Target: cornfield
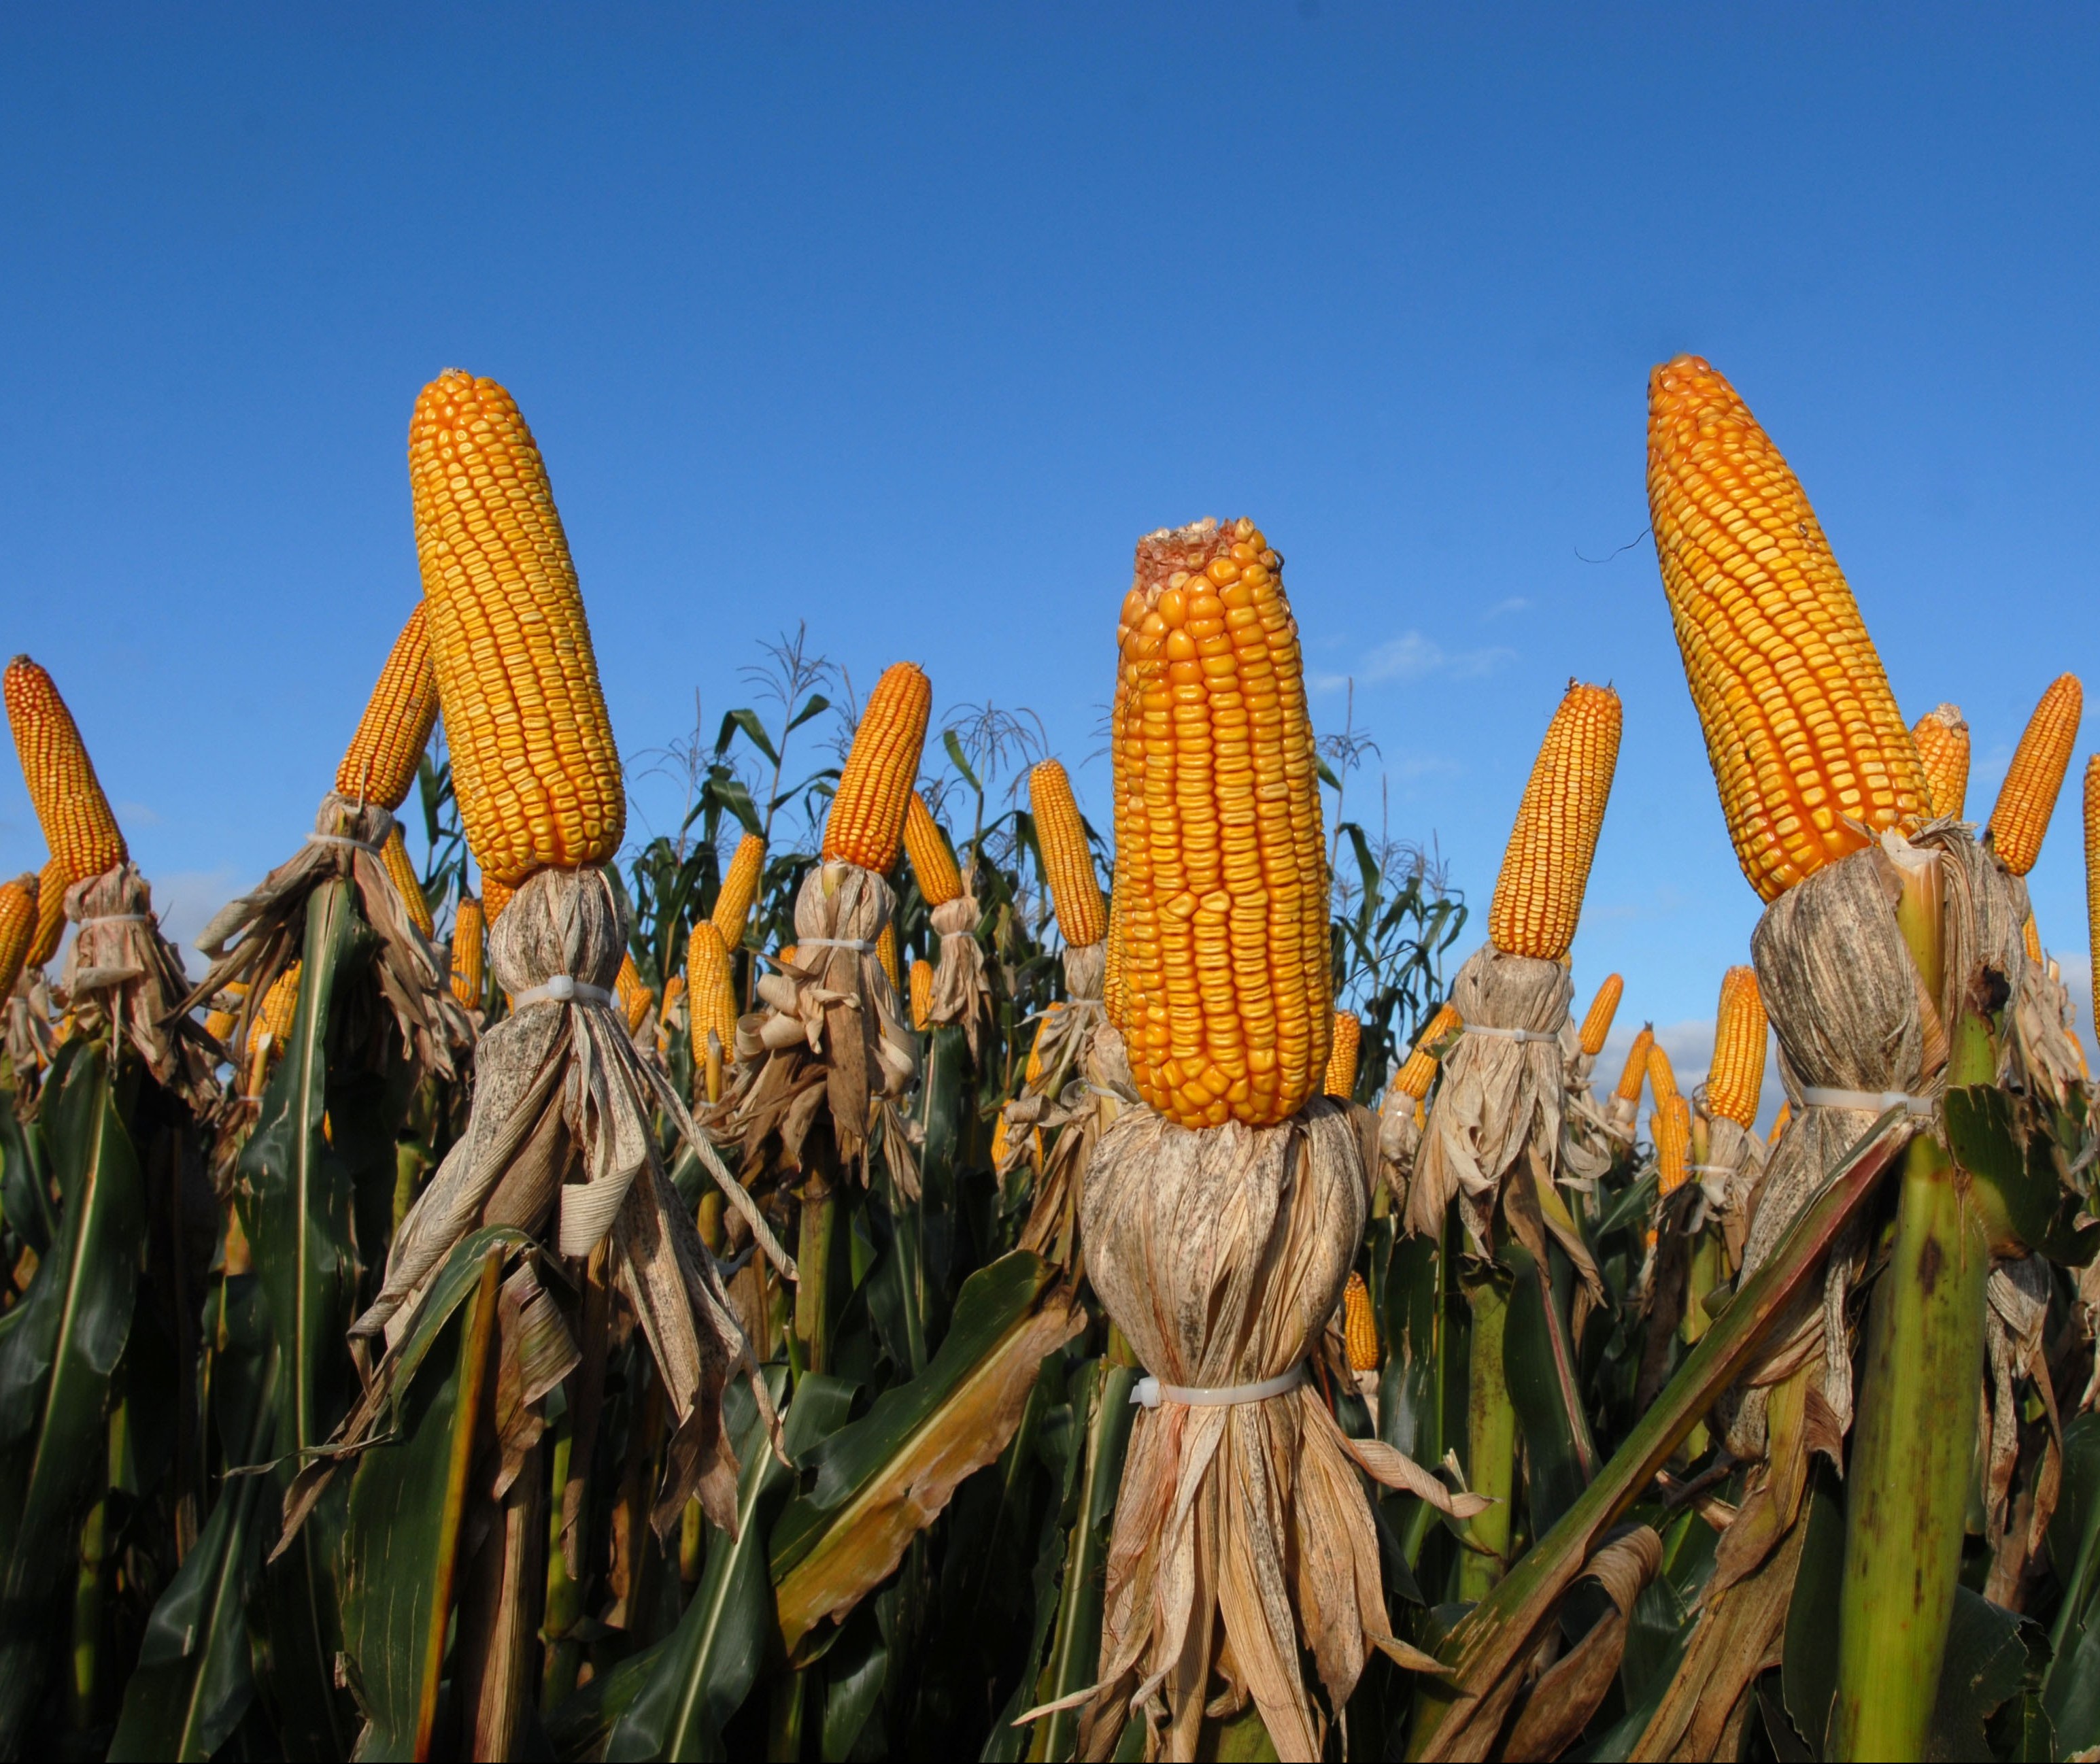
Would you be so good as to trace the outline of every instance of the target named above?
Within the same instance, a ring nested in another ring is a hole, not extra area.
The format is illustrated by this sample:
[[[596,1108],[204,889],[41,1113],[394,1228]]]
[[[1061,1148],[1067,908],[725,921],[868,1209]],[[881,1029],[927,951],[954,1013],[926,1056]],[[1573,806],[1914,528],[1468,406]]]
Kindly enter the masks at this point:
[[[6,711],[45,843],[0,889],[0,1754],[136,1758],[2054,1758],[2100,1749],[2100,1228],[2089,1085],[2070,998],[2026,892],[2077,743],[2079,681],[2049,682],[1987,821],[1967,822],[1968,725],[1951,703],[1907,720],[1801,484],[1732,386],[1689,356],[1651,377],[1647,477],[1662,587],[1736,853],[1763,916],[1718,987],[1711,1071],[1683,1083],[1649,1026],[1596,1078],[1626,986],[1569,964],[1625,729],[1609,686],[1520,709],[1541,734],[1476,949],[1464,897],[1409,846],[1342,815],[1351,748],[1315,734],[1282,554],[1248,518],[1145,534],[1125,598],[1097,602],[1112,778],[1096,822],[1030,718],[987,706],[942,718],[925,673],[893,661],[861,703],[800,635],[770,650],[753,702],[667,751],[686,787],[676,831],[637,840],[579,581],[532,431],[501,385],[448,370],[413,404],[409,483],[422,584],[311,827],[284,828],[285,860],[204,928],[198,972],[167,939],[57,680],[25,656],[6,669]],[[2100,945],[2100,755],[2085,770],[2084,837]],[[1785,1106],[1760,1128],[1771,1040]]]

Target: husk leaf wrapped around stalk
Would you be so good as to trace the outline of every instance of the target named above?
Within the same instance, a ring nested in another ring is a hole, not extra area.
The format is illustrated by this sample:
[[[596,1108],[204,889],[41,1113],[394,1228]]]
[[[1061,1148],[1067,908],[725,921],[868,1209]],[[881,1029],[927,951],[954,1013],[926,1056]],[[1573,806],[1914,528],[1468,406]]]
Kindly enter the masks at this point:
[[[2044,1349],[2053,1281],[2045,1258],[2032,1255],[1996,1263],[1987,1281],[1986,1347],[1988,1378],[1980,1443],[1985,1541],[1993,1553],[1984,1595],[1996,1603],[2018,1610],[2024,1572],[2043,1541],[2062,1493],[2062,1422]],[[2049,1427],[2027,1513],[2016,1515],[2012,1488],[2020,1454],[2023,1413],[2014,1381],[2024,1379],[2039,1396]]]
[[[930,923],[940,942],[928,1016],[930,1025],[960,1025],[964,1030],[973,1061],[979,1057],[981,1037],[991,1014],[992,999],[982,949],[976,933],[982,912],[973,892],[975,863],[962,874],[962,892],[955,898],[931,908]]]
[[[4,1049],[13,1074],[17,1105],[26,1105],[33,1096],[42,1071],[48,1067],[56,1048],[52,1026],[52,995],[47,977],[41,968],[24,971],[18,977],[5,1005]]]
[[[1039,1136],[1043,1149],[1030,1211],[1019,1244],[1062,1270],[1075,1267],[1079,1254],[1080,1201],[1087,1169],[1101,1136],[1137,1097],[1119,1034],[1107,1021],[1101,994],[1105,959],[1102,945],[1066,948],[1064,957],[1068,999],[1046,1019],[1034,1052],[1037,1070],[1003,1110],[1008,1137],[999,1172],[1004,1177],[1026,1158]]]
[[[66,914],[77,929],[66,953],[60,987],[77,1033],[94,1034],[107,1025],[114,1042],[129,1041],[159,1084],[183,1099],[200,1118],[209,1114],[219,1101],[219,1089],[212,1074],[209,1040],[188,1012],[188,982],[180,956],[161,933],[152,911],[150,887],[129,859],[104,874],[76,882],[66,892]]]

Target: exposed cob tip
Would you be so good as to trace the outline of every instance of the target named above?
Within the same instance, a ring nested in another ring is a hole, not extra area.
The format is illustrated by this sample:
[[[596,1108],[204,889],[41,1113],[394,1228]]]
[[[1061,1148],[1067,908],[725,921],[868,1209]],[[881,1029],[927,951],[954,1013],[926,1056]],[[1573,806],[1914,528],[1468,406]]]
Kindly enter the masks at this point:
[[[1652,1025],[1643,1024],[1630,1046],[1613,1095],[1624,1102],[1637,1104],[1649,1070],[1650,1055],[1654,1046]]]
[[[1578,1034],[1578,1044],[1582,1053],[1592,1058],[1600,1053],[1607,1039],[1625,988],[1622,976],[1615,972],[1608,975],[1600,986],[1585,1016]]]
[[[1442,1003],[1418,1038],[1406,1061],[1402,1063],[1392,1080],[1393,1087],[1419,1101],[1427,1096],[1440,1057],[1440,1043],[1462,1026],[1458,1012],[1451,1003]]]
[[[1767,1018],[1754,968],[1742,964],[1728,968],[1723,978],[1718,1008],[1714,1051],[1706,1083],[1706,1107],[1710,1116],[1731,1119],[1747,1130],[1754,1124],[1761,1097],[1767,1042]]]
[[[456,1000],[468,1008],[478,1008],[483,1004],[485,983],[485,919],[483,902],[472,894],[462,896],[456,910],[450,955],[450,988]]]
[[[1882,829],[1908,827],[1928,807],[1923,770],[1855,600],[1798,479],[1735,390],[1703,359],[1687,355],[1657,368],[1651,377],[1648,450],[1651,518],[1661,576],[1732,842],[1746,877],[1767,902],[1828,863],[1861,849]]]
[[[1957,706],[1943,703],[1921,717],[1911,730],[1923,771],[1931,813],[1936,817],[1963,819],[1971,754],[1970,731]]]
[[[514,400],[496,381],[448,368],[419,395],[411,423],[409,457],[415,528],[434,666],[446,725],[457,796],[469,845],[483,872],[514,888],[541,867],[574,868],[610,862],[624,836],[626,795],[576,576],[542,456]]]
[[[37,931],[39,878],[32,871],[0,885],[0,998],[11,992],[22,973]]]
[[[1068,946],[1083,948],[1101,942],[1108,930],[1107,905],[1101,889],[1084,825],[1065,767],[1052,758],[1037,764],[1029,775],[1030,802],[1038,848],[1044,866],[1060,933]]]
[[[25,958],[25,967],[33,970],[43,968],[56,954],[66,925],[65,897],[69,881],[58,858],[48,858],[38,875],[37,931]]]
[[[929,908],[943,905],[959,897],[963,889],[959,868],[945,836],[920,793],[915,789],[908,795],[902,840],[922,897]]]
[[[60,867],[68,884],[104,874],[127,861],[127,848],[72,715],[48,673],[26,655],[17,655],[7,665],[0,684],[22,771],[50,853]]]
[[[1683,1096],[1674,1092],[1666,1097],[1658,1096],[1650,1122],[1657,1156],[1659,1195],[1665,1197],[1679,1189],[1689,1177],[1691,1126],[1689,1105]]]
[[[746,924],[761,882],[766,844],[759,834],[744,834],[724,875],[711,918],[726,947],[733,950],[742,945]]]
[[[1352,1371],[1361,1373],[1378,1370],[1380,1362],[1377,1327],[1369,1286],[1361,1272],[1351,1272],[1344,1291],[1344,1340]]]
[[[1330,1056],[1323,1086],[1325,1095],[1345,1100],[1352,1096],[1356,1088],[1361,1033],[1361,1021],[1354,1012],[1338,1011],[1334,1015]]]
[[[1614,774],[1623,717],[1615,690],[1572,681],[1547,730],[1522,797],[1489,907],[1489,934],[1493,946],[1507,954],[1558,961],[1572,945]]]
[[[898,964],[898,954],[894,920],[885,922],[877,937],[876,953],[878,963],[893,991],[902,983]]]
[[[335,793],[344,798],[377,804],[390,811],[400,807],[414,781],[438,714],[438,694],[424,605],[419,601],[396,638],[336,774]]]
[[[933,964],[923,958],[913,960],[909,974],[909,1005],[913,1029],[923,1033],[930,1027],[930,1014],[935,974]]]
[[[2014,875],[2026,876],[2036,862],[2075,746],[2082,712],[2082,688],[2077,677],[2066,673],[2046,689],[2024,730],[1989,819],[1988,830],[1997,859]]]
[[[827,817],[823,846],[824,858],[849,861],[880,875],[894,865],[918,770],[931,707],[931,681],[915,664],[900,661],[886,668],[871,692],[856,730]]]

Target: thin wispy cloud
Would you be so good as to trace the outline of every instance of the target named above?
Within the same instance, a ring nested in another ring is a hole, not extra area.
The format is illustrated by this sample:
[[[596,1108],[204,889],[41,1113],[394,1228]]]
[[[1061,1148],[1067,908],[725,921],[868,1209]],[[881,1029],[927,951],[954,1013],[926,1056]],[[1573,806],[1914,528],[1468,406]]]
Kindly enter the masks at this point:
[[[1343,689],[1352,680],[1360,686],[1422,679],[1436,674],[1461,680],[1483,677],[1515,657],[1515,650],[1504,646],[1482,647],[1453,652],[1418,630],[1410,630],[1370,650],[1346,673],[1322,673],[1313,678],[1314,690],[1326,692]]]
[[[1528,611],[1534,603],[1529,597],[1515,596],[1503,599],[1489,608],[1482,615],[1484,620],[1488,620]]]

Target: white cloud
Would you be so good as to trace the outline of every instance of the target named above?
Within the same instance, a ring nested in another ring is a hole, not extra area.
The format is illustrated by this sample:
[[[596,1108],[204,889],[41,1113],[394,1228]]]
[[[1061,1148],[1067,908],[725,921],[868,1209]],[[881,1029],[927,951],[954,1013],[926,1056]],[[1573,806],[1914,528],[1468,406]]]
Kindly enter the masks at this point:
[[[243,886],[236,871],[224,867],[209,871],[163,872],[152,880],[153,906],[165,937],[189,954],[190,942],[226,903],[240,892]]]
[[[156,826],[162,823],[163,818],[148,805],[135,801],[126,800],[116,804],[115,808],[120,823],[135,826]]]
[[[1315,676],[1314,690],[1323,692],[1341,690],[1352,680],[1360,686],[1394,681],[1412,681],[1439,673],[1461,679],[1480,677],[1515,655],[1512,649],[1496,646],[1451,653],[1419,630],[1410,630],[1365,652],[1356,666],[1345,673],[1329,673]]]
[[[1713,1057],[1714,1025],[1710,1017],[1654,1025],[1655,1039],[1668,1056],[1679,1089],[1688,1095],[1705,1078]],[[1621,1012],[1595,1065],[1591,1085],[1600,1096],[1617,1084],[1632,1043],[1643,1022]],[[1776,1046],[1769,1039],[1757,1127],[1767,1132],[1785,1095],[1778,1074]],[[1648,1115],[1653,1105],[1652,1091],[1643,1091],[1640,1131],[1646,1136]],[[1578,997],[1575,1003],[1578,1011],[1586,1006],[1586,997]]]
[[[1505,598],[1489,607],[1483,615],[1485,620],[1528,611],[1534,603],[1529,597],[1514,596]]]

